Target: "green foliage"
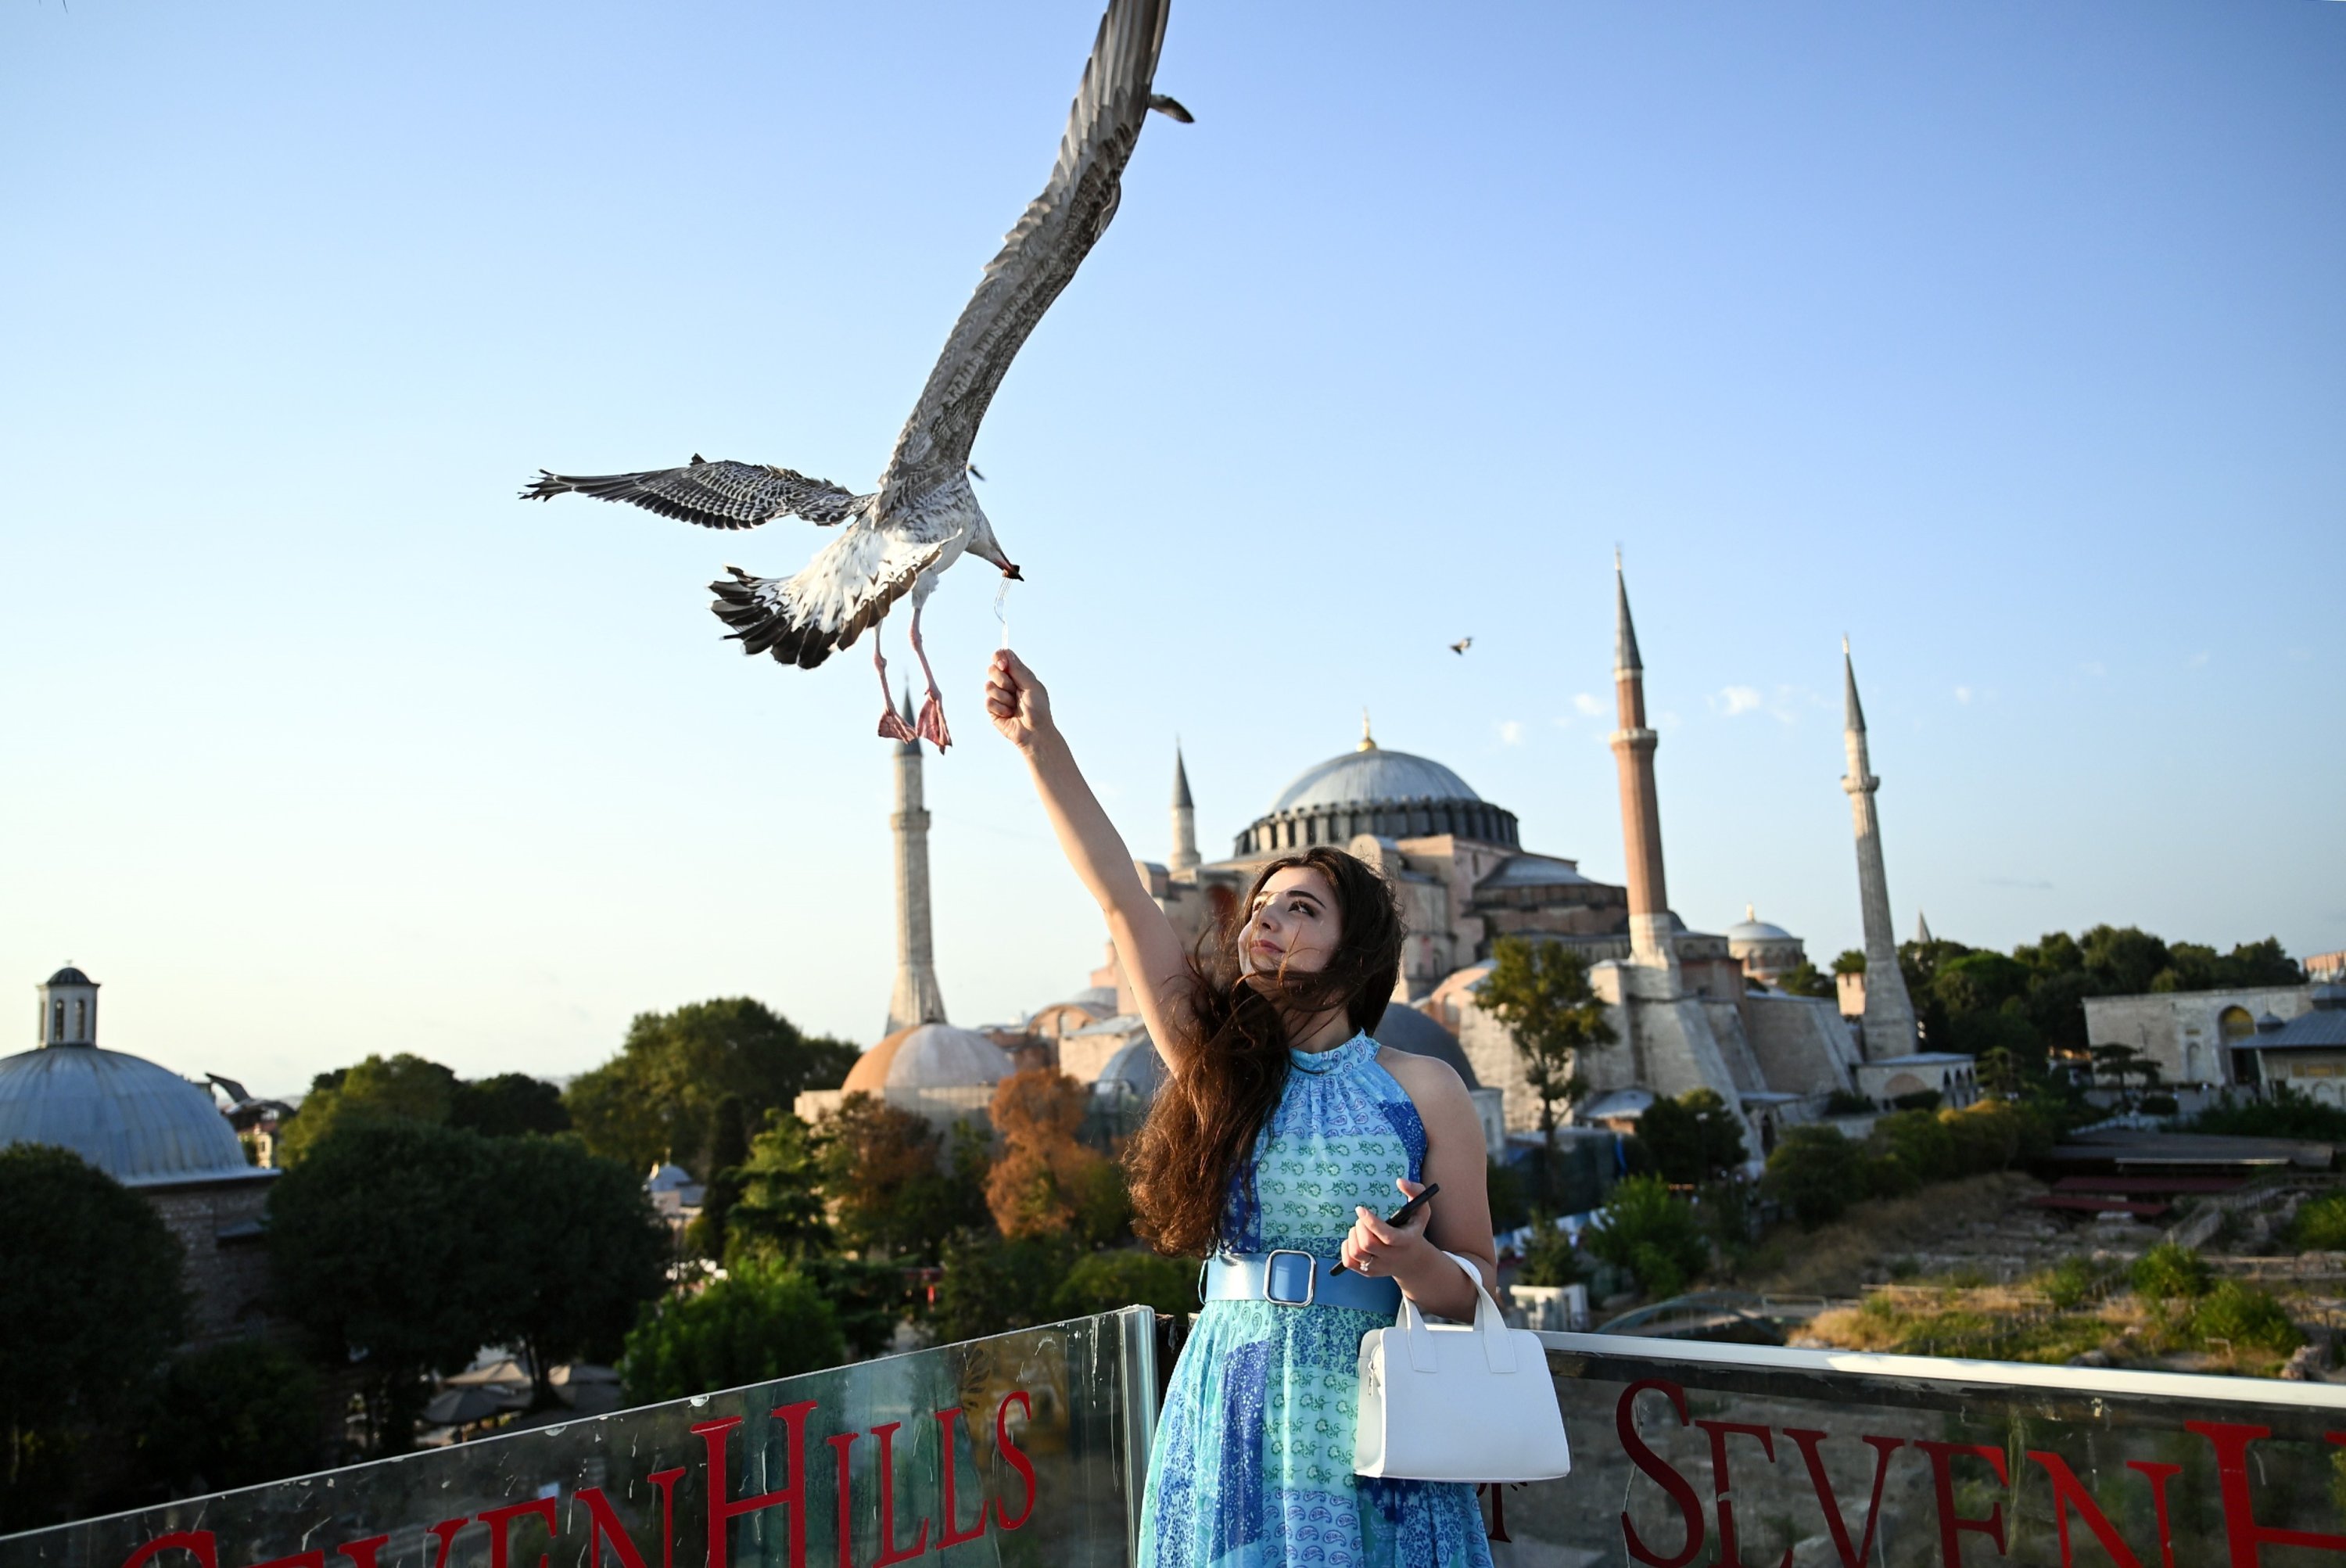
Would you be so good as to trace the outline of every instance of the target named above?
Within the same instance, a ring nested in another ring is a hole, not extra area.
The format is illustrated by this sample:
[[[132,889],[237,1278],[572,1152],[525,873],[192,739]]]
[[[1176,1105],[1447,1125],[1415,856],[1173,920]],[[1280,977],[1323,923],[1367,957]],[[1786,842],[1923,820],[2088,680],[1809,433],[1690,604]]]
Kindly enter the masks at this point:
[[[668,1298],[646,1308],[637,1327],[627,1335],[618,1370],[629,1403],[650,1403],[755,1384],[841,1365],[847,1360],[847,1344],[834,1311],[814,1283],[794,1269],[760,1269],[730,1276],[689,1297]]]
[[[248,1338],[181,1353],[171,1362],[146,1435],[145,1467],[152,1480],[175,1495],[190,1495],[257,1484],[323,1468],[321,1382],[310,1363],[285,1345]]]
[[[2208,1289],[2211,1276],[2208,1268],[2197,1251],[2170,1242],[2162,1242],[2133,1262],[2128,1278],[2136,1294],[2156,1303],[2199,1297]]]
[[[1638,1118],[1637,1133],[1668,1183],[1697,1186],[1742,1166],[1749,1156],[1738,1119],[1717,1091],[1701,1087],[1673,1099],[1658,1097]]]
[[[2270,1087],[2270,1099],[2232,1102],[2229,1097],[2200,1113],[2188,1123],[2190,1131],[2229,1135],[2287,1138],[2329,1142],[2346,1142],[2346,1111],[2317,1102],[2278,1082]]]
[[[1830,1000],[1837,995],[1837,988],[1832,975],[1821,972],[1810,962],[1804,961],[1779,977],[1778,986],[1788,994]]]
[[[2174,1095],[2162,1093],[2151,1093],[2144,1095],[2139,1102],[2139,1109],[2147,1115],[2170,1117],[2179,1114],[2179,1103]]]
[[[1494,1231],[1512,1230],[1528,1222],[1530,1217],[1529,1198],[1524,1179],[1515,1166],[1495,1161],[1486,1163],[1486,1187]]]
[[[1937,1110],[1943,1100],[1941,1092],[1935,1089],[1924,1089],[1894,1096],[1889,1101],[1892,1109],[1901,1112],[1929,1112]]]
[[[1552,1133],[1557,1106],[1576,1098],[1580,1092],[1575,1066],[1578,1052],[1617,1039],[1601,1003],[1589,989],[1586,962],[1577,952],[1561,942],[1538,942],[1508,936],[1494,943],[1494,966],[1477,992],[1478,1004],[1509,1031],[1524,1065],[1526,1084],[1540,1104],[1540,1129]]]
[[[1869,1196],[1871,1184],[1864,1150],[1835,1128],[1808,1124],[1787,1128],[1768,1159],[1761,1189],[1789,1207],[1802,1228],[1812,1229],[1839,1218],[1850,1204]]]
[[[707,1177],[713,1113],[725,1095],[740,1096],[747,1126],[759,1125],[770,1110],[789,1111],[802,1090],[838,1085],[856,1057],[854,1046],[825,1036],[805,1036],[786,1019],[751,998],[730,998],[689,1004],[668,1013],[642,1013],[633,1021],[619,1055],[576,1079],[563,1095],[566,1107],[589,1148],[640,1172],[663,1156]]]
[[[88,1479],[76,1454],[97,1424],[122,1421],[142,1402],[186,1324],[180,1248],[150,1205],[68,1150],[15,1144],[0,1151],[0,1532],[70,1515]]]
[[[748,1156],[734,1170],[736,1195],[727,1216],[723,1256],[729,1268],[741,1263],[782,1263],[829,1251],[836,1242],[826,1215],[821,1188],[824,1178],[823,1146],[812,1129],[791,1114],[773,1111],[750,1145]]]
[[[729,1215],[740,1195],[744,1176],[741,1169],[750,1154],[750,1131],[745,1104],[738,1095],[722,1095],[711,1111],[708,1145],[709,1171],[699,1214],[687,1229],[686,1245],[699,1257],[720,1261],[727,1256]]]
[[[2072,1256],[2036,1277],[2035,1284],[2057,1310],[2072,1310],[2086,1304],[2100,1291],[2106,1281],[2105,1272],[2086,1257]]]
[[[933,1322],[941,1339],[954,1340],[999,1333],[1053,1320],[1057,1293],[1075,1263],[1075,1251],[1064,1235],[1043,1234],[1005,1241],[989,1226],[964,1229],[944,1240]]]
[[[522,1074],[509,1073],[454,1084],[447,1118],[449,1125],[495,1137],[516,1137],[535,1134],[548,1136],[571,1130],[571,1121],[562,1104],[560,1088],[551,1083]]]
[[[1167,1316],[1197,1311],[1198,1268],[1195,1260],[1166,1257],[1138,1248],[1120,1248],[1092,1253],[1073,1264],[1053,1297],[1052,1312],[1060,1319],[1113,1311],[1130,1305],[1146,1305]]]
[[[1866,972],[1868,961],[1865,953],[1861,950],[1845,950],[1835,958],[1832,964],[1832,972],[1836,976],[1843,974],[1862,974]]]
[[[907,1317],[913,1307],[912,1291],[903,1269],[892,1262],[850,1258],[832,1254],[809,1253],[787,1265],[806,1278],[831,1307],[847,1344],[859,1359],[884,1353],[893,1342],[897,1325]],[[775,1271],[772,1264],[750,1264],[749,1272]]]
[[[2220,1339],[2237,1350],[2249,1348],[2287,1356],[2303,1343],[2303,1338],[2284,1308],[2270,1292],[2237,1280],[2220,1280],[2198,1298],[2191,1310],[2189,1325],[2192,1335],[2204,1345]]]
[[[1533,1233],[1515,1277],[1517,1284],[1538,1287],[1563,1287],[1586,1281],[1588,1274],[1571,1237],[1545,1215],[1534,1217]]]
[[[1677,1295],[1709,1263],[1709,1246],[1692,1206],[1674,1200],[1660,1176],[1637,1176],[1617,1185],[1600,1213],[1599,1222],[1588,1234],[1587,1247],[1598,1257],[1633,1273],[1645,1294],[1658,1298]]]
[[[2308,1202],[2300,1208],[2292,1223],[2290,1239],[2301,1249],[2314,1251],[2346,1251],[2346,1194],[2338,1194]]]
[[[495,1139],[418,1121],[354,1118],[339,1123],[273,1190],[269,1239],[280,1311],[308,1332],[324,1357],[360,1367],[373,1443],[380,1452],[402,1452],[410,1445],[427,1372],[459,1369],[483,1343],[518,1341],[533,1352],[542,1376],[551,1363],[579,1352],[608,1353],[641,1300],[660,1289],[666,1244],[632,1171],[593,1156],[567,1138]]]
[[[1872,1102],[1864,1095],[1850,1090],[1835,1089],[1828,1095],[1822,1115],[1831,1117],[1869,1115],[1876,1109]]]
[[[816,1129],[823,1191],[841,1245],[852,1251],[875,1251],[926,1261],[939,1260],[946,1238],[964,1227],[993,1227],[985,1198],[990,1154],[985,1136],[965,1122],[955,1125],[950,1145],[941,1148],[939,1136],[924,1119],[863,1094],[854,1094]]]

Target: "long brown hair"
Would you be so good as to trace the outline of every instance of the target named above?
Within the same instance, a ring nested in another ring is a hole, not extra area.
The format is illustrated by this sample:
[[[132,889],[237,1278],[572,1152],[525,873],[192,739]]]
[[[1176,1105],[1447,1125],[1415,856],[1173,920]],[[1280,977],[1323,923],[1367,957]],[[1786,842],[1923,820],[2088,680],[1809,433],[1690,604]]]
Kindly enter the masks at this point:
[[[1355,1031],[1372,1030],[1382,1017],[1399,971],[1404,927],[1392,890],[1376,871],[1349,853],[1321,845],[1265,864],[1248,892],[1191,954],[1186,1038],[1180,1042],[1179,1070],[1159,1090],[1128,1159],[1137,1230],[1161,1252],[1196,1256],[1218,1247],[1232,1180],[1250,1163],[1256,1139],[1284,1090],[1290,1064],[1284,1013],[1304,1018],[1341,1006]],[[1279,871],[1300,867],[1318,871],[1329,884],[1339,918],[1339,942],[1320,972],[1245,974],[1238,941],[1267,881]]]

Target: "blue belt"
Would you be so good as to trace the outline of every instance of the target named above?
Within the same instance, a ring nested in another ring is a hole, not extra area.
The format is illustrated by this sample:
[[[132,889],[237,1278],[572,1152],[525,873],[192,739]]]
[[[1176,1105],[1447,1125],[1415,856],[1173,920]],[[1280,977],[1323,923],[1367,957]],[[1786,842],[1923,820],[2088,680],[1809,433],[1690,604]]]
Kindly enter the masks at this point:
[[[1332,1306],[1390,1316],[1398,1311],[1402,1292],[1392,1279],[1366,1278],[1351,1269],[1340,1274],[1330,1272],[1332,1266],[1307,1252],[1283,1248],[1263,1253],[1221,1254],[1208,1257],[1201,1267],[1199,1291],[1202,1300],[1262,1300],[1287,1307]]]

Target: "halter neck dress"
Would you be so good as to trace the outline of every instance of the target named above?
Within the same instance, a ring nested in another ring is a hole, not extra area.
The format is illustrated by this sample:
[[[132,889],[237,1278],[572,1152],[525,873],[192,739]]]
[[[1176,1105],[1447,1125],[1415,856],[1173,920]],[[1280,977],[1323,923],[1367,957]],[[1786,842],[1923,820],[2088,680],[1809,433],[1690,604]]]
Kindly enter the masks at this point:
[[[1357,1477],[1352,1471],[1359,1345],[1364,1333],[1391,1324],[1391,1316],[1331,1306],[1284,1307],[1260,1299],[1207,1302],[1179,1358],[1160,1418],[1145,1492],[1138,1568],[1491,1568],[1482,1512],[1469,1484]],[[1363,1033],[1324,1053],[1292,1052],[1288,1084],[1225,1203],[1223,1247],[1241,1254],[1295,1247],[1333,1260],[1360,1206],[1384,1213],[1399,1200],[1394,1178],[1422,1179],[1426,1132],[1409,1096],[1378,1061],[1379,1044]]]

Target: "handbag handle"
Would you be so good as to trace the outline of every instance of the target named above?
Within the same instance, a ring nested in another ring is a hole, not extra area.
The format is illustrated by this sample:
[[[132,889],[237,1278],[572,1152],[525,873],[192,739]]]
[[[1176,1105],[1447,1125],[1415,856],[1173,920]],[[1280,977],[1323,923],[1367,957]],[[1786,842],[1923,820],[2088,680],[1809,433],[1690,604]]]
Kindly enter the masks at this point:
[[[1462,1255],[1443,1253],[1464,1271],[1475,1288],[1477,1299],[1473,1329],[1482,1344],[1488,1369],[1496,1375],[1516,1371],[1515,1349],[1498,1307],[1476,1267]],[[1415,1301],[1404,1293],[1395,1325],[1405,1331],[1413,1370],[1430,1375],[1437,1370],[1438,1361],[1430,1329]]]

